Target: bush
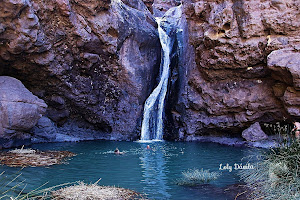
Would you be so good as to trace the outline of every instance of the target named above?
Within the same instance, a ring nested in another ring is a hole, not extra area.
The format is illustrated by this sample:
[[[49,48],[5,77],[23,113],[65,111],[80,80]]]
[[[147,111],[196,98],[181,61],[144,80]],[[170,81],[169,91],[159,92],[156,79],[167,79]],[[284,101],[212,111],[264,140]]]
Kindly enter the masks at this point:
[[[189,170],[182,172],[182,178],[177,180],[176,184],[180,185],[189,186],[195,186],[201,184],[205,184],[217,179],[220,175],[220,173],[216,172],[209,172],[209,170],[205,170],[201,169],[202,170],[196,169],[189,169]]]
[[[300,199],[300,140],[292,140],[289,145],[281,145],[280,147],[272,149],[264,154],[257,162],[254,170],[242,170],[241,175],[242,179],[246,182],[247,185],[252,191],[250,195],[250,199],[272,199],[293,200]]]

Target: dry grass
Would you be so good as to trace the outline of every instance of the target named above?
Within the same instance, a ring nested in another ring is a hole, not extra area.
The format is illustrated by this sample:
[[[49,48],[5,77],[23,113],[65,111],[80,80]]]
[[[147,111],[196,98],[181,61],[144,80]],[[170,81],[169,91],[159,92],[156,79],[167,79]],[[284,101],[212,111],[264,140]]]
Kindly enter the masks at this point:
[[[46,152],[30,149],[26,149],[20,148],[22,149],[17,149],[6,152],[0,152],[0,163],[11,167],[25,167],[30,166],[34,167],[41,166],[49,166],[57,164],[59,164],[66,158],[74,156],[75,154],[71,152],[67,151],[44,151]]]
[[[269,151],[264,153],[258,160],[253,170],[244,170],[240,172],[241,177],[245,182],[249,188],[253,190],[250,194],[250,199],[279,200],[300,200],[300,140],[293,140],[289,146],[285,144],[277,148],[272,149]]]
[[[109,186],[100,186],[95,183],[96,184],[86,184],[82,182],[79,182],[79,184],[62,188],[56,191],[52,192],[53,198],[59,200],[125,200],[140,199],[144,199],[141,194],[138,193],[134,191],[127,189]]]
[[[9,153],[22,154],[32,154],[36,153],[36,150],[30,149],[31,148],[27,149],[26,149],[20,148],[22,149],[16,149],[9,151]]]
[[[182,178],[177,180],[176,184],[178,185],[189,186],[195,186],[208,183],[214,180],[218,179],[218,178],[221,174],[217,172],[209,172],[209,170],[205,170],[201,169],[202,170],[196,169],[189,169],[189,170],[182,172]]]

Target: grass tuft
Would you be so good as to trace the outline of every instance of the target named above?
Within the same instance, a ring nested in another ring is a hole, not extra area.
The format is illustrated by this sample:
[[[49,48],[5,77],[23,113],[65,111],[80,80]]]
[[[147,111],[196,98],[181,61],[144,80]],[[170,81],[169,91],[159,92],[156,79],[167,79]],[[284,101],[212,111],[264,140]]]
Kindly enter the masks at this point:
[[[21,171],[22,169],[16,173],[14,174],[14,178],[11,178],[11,176],[7,177],[4,170],[0,175],[0,200],[8,200],[6,199],[13,200],[40,200],[53,199],[52,196],[51,191],[52,191],[57,188],[72,184],[74,183],[68,183],[42,189],[47,183],[46,183],[35,189],[29,192],[25,192],[25,191],[27,184],[24,184],[25,180],[21,180],[21,175],[22,175]]]
[[[271,149],[262,156],[260,158],[256,163],[254,170],[242,170],[240,174],[242,179],[246,182],[247,185],[252,191],[249,198],[252,199],[264,199],[269,200],[273,199],[290,200],[300,200],[300,140],[291,140],[288,144],[286,143],[277,148]]]
[[[188,186],[196,186],[200,184],[205,184],[217,179],[221,174],[217,172],[209,172],[209,170],[205,170],[201,169],[202,170],[196,169],[189,169],[189,170],[182,172],[182,178],[178,179],[176,182],[177,185]]]

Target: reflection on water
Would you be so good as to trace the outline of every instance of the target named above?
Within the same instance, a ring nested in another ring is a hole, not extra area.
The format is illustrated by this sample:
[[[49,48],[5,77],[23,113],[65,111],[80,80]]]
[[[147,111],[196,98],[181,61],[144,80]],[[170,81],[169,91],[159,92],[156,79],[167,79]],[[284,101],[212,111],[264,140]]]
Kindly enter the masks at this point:
[[[233,184],[239,183],[239,178],[236,171],[229,172],[223,171],[221,177],[207,185],[199,187],[186,187],[176,185],[175,181],[181,177],[182,172],[191,169],[208,169],[211,171],[219,171],[219,167],[220,163],[233,165],[235,163],[240,163],[242,158],[248,155],[249,149],[229,147],[215,144],[200,143],[168,142],[155,142],[151,143],[131,142],[97,141],[89,141],[91,142],[42,144],[33,145],[32,148],[43,150],[67,150],[78,154],[63,164],[47,167],[23,168],[19,182],[25,180],[24,184],[27,184],[26,191],[34,190],[48,181],[47,187],[80,180],[89,183],[94,183],[101,177],[100,185],[106,185],[124,187],[142,193],[146,193],[150,199],[191,200],[191,199],[204,200],[231,200],[235,198],[230,196],[224,196],[223,192],[225,188]],[[20,169],[0,166],[0,172],[5,171],[9,181],[12,180]],[[126,153],[122,155],[115,155],[113,151],[117,148]],[[150,145],[151,149],[146,149],[147,145]],[[24,187],[20,187],[20,192]],[[255,150],[250,149],[251,153]]]
[[[141,181],[142,186],[143,184],[143,189],[146,194],[156,194],[158,195],[154,198],[156,199],[160,198],[161,199],[168,199],[172,196],[168,193],[169,188],[170,189],[167,185],[167,177],[166,162],[164,154],[165,153],[164,146],[164,142],[157,142],[152,144],[150,148],[151,149],[147,149],[147,145],[140,143],[142,150],[143,148],[142,155],[139,157],[141,161],[141,165],[143,176],[142,174],[143,178]]]

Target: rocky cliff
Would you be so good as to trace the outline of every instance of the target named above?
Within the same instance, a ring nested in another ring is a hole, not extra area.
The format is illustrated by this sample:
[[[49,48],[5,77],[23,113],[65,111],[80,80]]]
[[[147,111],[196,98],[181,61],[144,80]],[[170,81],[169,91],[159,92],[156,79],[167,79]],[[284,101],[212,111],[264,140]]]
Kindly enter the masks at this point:
[[[217,132],[231,135],[240,134],[240,130],[255,122],[281,121],[287,118],[295,118],[300,117],[299,106],[298,78],[300,74],[299,67],[299,48],[300,41],[299,32],[300,2],[292,0],[288,1],[259,1],[228,0],[230,1],[185,1],[183,5],[187,19],[188,33],[188,41],[191,48],[187,50],[185,56],[193,56],[188,65],[184,65],[187,75],[181,74],[182,85],[178,97],[177,103],[172,110],[173,116],[179,136],[183,139],[193,139],[193,136],[209,134]]]
[[[89,130],[93,130],[90,139],[135,139],[139,137],[143,105],[155,84],[159,69],[161,50],[154,16],[160,16],[168,9],[181,3],[176,0],[106,0],[102,1],[92,0],[87,1],[67,0],[40,1],[35,0],[3,0],[0,5],[0,75],[18,78],[34,94],[45,101],[48,107],[43,121],[56,126],[65,132],[79,132],[83,135]],[[297,0],[280,1],[245,0],[209,1],[188,0],[182,1],[184,14],[182,25],[177,38],[177,61],[173,69],[167,105],[167,138],[190,140],[200,135],[219,134],[240,135],[242,130],[254,123],[300,117],[299,55],[300,45],[299,14],[300,4]]]
[[[159,69],[160,57],[160,45],[155,20],[144,4],[140,1],[100,1],[96,0],[82,1],[57,0],[52,1],[18,0],[5,0],[0,3],[0,75],[12,76],[22,81],[28,89],[48,104],[46,116],[59,126],[69,123],[83,128],[94,129],[100,132],[106,133],[108,140],[112,132],[115,139],[129,139],[136,138],[138,134],[138,128],[144,101],[152,90]]]

